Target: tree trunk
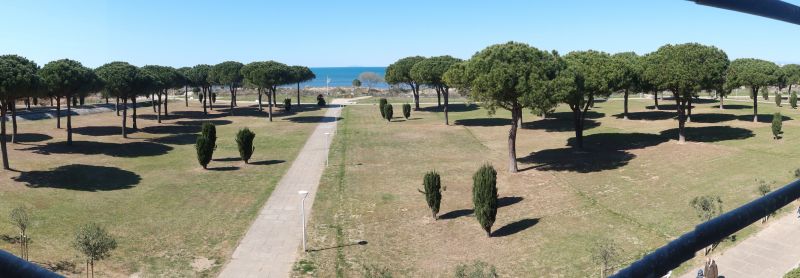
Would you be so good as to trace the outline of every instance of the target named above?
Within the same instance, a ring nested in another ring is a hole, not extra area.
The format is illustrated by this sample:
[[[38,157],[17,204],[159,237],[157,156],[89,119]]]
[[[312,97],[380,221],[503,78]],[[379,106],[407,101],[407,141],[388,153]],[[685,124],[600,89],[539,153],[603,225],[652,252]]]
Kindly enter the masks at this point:
[[[413,84],[411,85],[412,89],[412,93],[414,98],[415,106],[415,111],[416,111],[420,110],[419,101],[420,96],[419,91],[419,85],[417,84]]]
[[[297,86],[297,104],[299,110],[301,106],[300,99],[300,84],[298,81]]]
[[[58,96],[56,97],[57,109],[57,128],[60,129],[61,127],[60,110],[60,96]]]
[[[658,98],[658,91],[655,91],[654,94],[655,110],[661,110],[659,109]]]
[[[516,145],[517,125],[515,124],[517,120],[517,112],[518,108],[516,103],[511,110],[512,118],[512,122],[508,138],[509,163],[509,172],[514,173],[518,172],[517,164],[516,159]],[[487,230],[487,236],[491,235]]]
[[[185,107],[188,107],[188,85],[185,85]]]
[[[628,107],[629,93],[628,89],[625,89],[624,92],[624,106],[623,119],[628,120]]]
[[[445,121],[446,125],[449,125],[448,109],[449,99],[449,89],[447,88],[443,88],[441,91],[444,98],[444,109]]]
[[[674,93],[676,101],[676,106],[678,117],[679,124],[678,135],[678,143],[681,144],[685,143],[685,136],[684,129],[686,120],[685,115],[685,108],[683,104],[686,102],[681,101],[679,97],[679,93]]]
[[[272,92],[270,91],[276,90],[273,88],[269,88],[271,89],[267,92],[268,100],[268,114],[269,120],[271,123],[273,119],[272,111],[273,113],[272,96]]]
[[[116,97],[115,107],[115,111],[117,116],[120,116],[119,111],[119,97]]]
[[[67,123],[66,121],[67,128],[67,145],[72,145],[72,134],[71,115],[71,111],[72,105],[71,107],[71,102],[67,101]],[[67,95],[67,99],[71,97],[71,95]]]
[[[263,93],[261,88],[259,88],[257,89],[258,97],[258,108],[259,112],[263,112],[262,103],[262,95]]]
[[[150,96],[152,104],[153,113],[155,113],[157,112],[157,108],[156,105],[159,105],[160,108],[160,103],[156,104],[156,93],[152,93],[148,96]],[[158,94],[160,100],[160,91]]]
[[[724,95],[720,93],[719,96],[720,100],[720,104],[719,106],[720,110],[724,110]]]
[[[687,102],[687,111],[686,122],[691,122],[692,108],[693,97],[691,96],[689,96]]]
[[[518,114],[518,119],[517,124],[518,122],[518,128],[521,129],[523,128],[523,118],[522,114],[523,114],[521,110],[520,111]]]
[[[17,143],[17,130],[16,111],[16,104],[13,100],[10,105],[11,107],[12,129],[12,143]]]
[[[155,99],[153,100],[155,109],[157,105],[157,111],[153,111],[157,113],[157,121],[158,123],[162,123],[161,118],[161,93],[158,93],[157,96],[157,103]]]
[[[33,105],[38,105],[38,99],[37,97],[33,97]]]
[[[8,104],[8,100],[4,101],[0,100],[0,151],[2,154],[2,158],[3,168],[6,170],[10,170],[6,142],[6,124],[7,118],[6,113]]]
[[[127,134],[126,130],[127,126],[127,97],[123,97],[123,104],[122,125],[122,134],[123,138],[127,138]]]
[[[80,96],[79,99],[79,104],[80,106],[84,106],[85,104],[85,96]]]
[[[164,109],[163,113],[164,119],[166,119],[168,115],[168,91],[166,90],[164,90],[164,98],[163,103]]]
[[[437,107],[441,107],[442,106],[441,99],[441,93],[438,89],[436,90],[437,96]]]
[[[29,111],[31,110],[31,101],[30,97],[26,97],[25,102],[26,109]]]
[[[229,106],[230,110],[229,112],[231,116],[234,116],[234,106],[236,97],[235,94],[235,90],[233,85],[231,85],[229,86],[229,90],[231,97],[231,98]]]
[[[277,109],[278,105],[277,107],[277,94],[276,96],[277,89],[276,89],[272,91],[272,100],[273,106]]]
[[[208,115],[207,114],[206,102],[210,96],[210,94],[206,91],[208,91],[206,87],[203,87],[202,90],[203,96],[202,100],[203,106],[203,111],[204,115]]]
[[[109,104],[109,98],[107,95],[105,98],[105,104]]]
[[[758,87],[753,86],[751,89],[752,90],[753,98],[753,116],[754,114],[753,121],[754,123],[758,122],[757,105],[758,97],[757,93],[758,91]]]
[[[137,121],[137,102],[136,97],[131,97],[133,109],[132,114],[132,129],[134,130],[138,130]]]
[[[581,108],[580,106],[574,106],[572,110],[573,110],[573,121],[575,132],[576,144],[572,147],[574,147],[578,149],[583,149],[583,139],[582,134],[583,136],[582,121],[583,117],[582,113]]]

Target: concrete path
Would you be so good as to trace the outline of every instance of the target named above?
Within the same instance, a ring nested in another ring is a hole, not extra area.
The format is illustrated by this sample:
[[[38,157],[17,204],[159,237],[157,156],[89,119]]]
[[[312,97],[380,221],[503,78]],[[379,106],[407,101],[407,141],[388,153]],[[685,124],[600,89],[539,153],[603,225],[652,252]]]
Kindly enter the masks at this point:
[[[800,220],[795,212],[776,219],[770,219],[766,227],[754,235],[726,250],[722,254],[711,257],[717,262],[720,276],[727,278],[758,277],[760,278],[781,277],[800,263],[800,228]],[[695,278],[698,270],[703,266],[696,266],[680,278]]]
[[[322,120],[311,135],[290,168],[280,181],[261,210],[259,214],[234,252],[231,259],[223,269],[219,277],[288,277],[298,254],[301,250],[302,234],[300,207],[301,196],[297,195],[299,190],[307,190],[309,194],[305,202],[306,220],[310,218],[311,209],[322,174],[324,170],[329,149],[343,104],[347,104],[358,99],[335,99]]]

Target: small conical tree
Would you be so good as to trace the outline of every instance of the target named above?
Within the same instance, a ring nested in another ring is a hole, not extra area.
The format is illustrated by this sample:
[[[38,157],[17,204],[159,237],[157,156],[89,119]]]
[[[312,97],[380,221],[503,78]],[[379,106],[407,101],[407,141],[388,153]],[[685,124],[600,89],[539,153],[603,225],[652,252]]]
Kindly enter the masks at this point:
[[[284,101],[284,107],[285,111],[291,111],[292,101],[290,98],[285,98]]]
[[[205,170],[212,159],[216,144],[215,146],[216,138],[216,131],[215,127],[212,123],[208,122],[204,122],[201,131],[201,135],[197,138],[195,146],[196,150],[197,156],[198,161]]]
[[[496,172],[492,165],[484,164],[473,176],[473,197],[474,213],[481,226],[485,231],[488,237],[491,236],[491,228],[495,220],[498,206],[497,201]]]
[[[780,139],[780,134],[782,134],[782,115],[778,112],[777,112],[773,114],[772,127],[772,132],[775,140],[776,139]]]
[[[781,96],[780,92],[776,92],[774,96],[775,98],[775,102],[776,106],[780,107],[781,105],[782,100],[782,96]]]
[[[434,171],[430,171],[424,175],[423,183],[424,191],[418,190],[420,193],[424,194],[429,208],[431,209],[432,215],[434,219],[438,219],[437,215],[439,211],[442,196],[441,192],[442,190],[440,178],[440,175]]]
[[[215,125],[213,123],[207,122],[203,122],[201,129],[201,136],[204,137],[208,138],[213,145],[215,145],[216,139],[217,138],[216,133]]]
[[[407,103],[405,105],[404,103],[402,107],[403,111],[403,115],[405,119],[409,119],[410,118],[411,110],[411,105]]]
[[[766,86],[764,86],[763,88],[762,86],[761,93],[764,100],[768,100],[769,92],[769,88]]]
[[[385,113],[385,107],[388,103],[388,102],[385,98],[381,98],[379,101],[379,108],[381,115],[381,116],[384,120],[386,118]]]
[[[796,92],[792,92],[789,99],[790,104],[791,108],[797,108],[797,96]]]
[[[247,128],[244,128],[239,130],[236,136],[235,140],[237,144],[240,156],[243,161],[247,164],[254,151],[253,141],[255,136],[255,134]]]
[[[390,122],[393,117],[393,106],[390,104],[386,104],[386,105],[384,108],[384,115],[386,120]]]

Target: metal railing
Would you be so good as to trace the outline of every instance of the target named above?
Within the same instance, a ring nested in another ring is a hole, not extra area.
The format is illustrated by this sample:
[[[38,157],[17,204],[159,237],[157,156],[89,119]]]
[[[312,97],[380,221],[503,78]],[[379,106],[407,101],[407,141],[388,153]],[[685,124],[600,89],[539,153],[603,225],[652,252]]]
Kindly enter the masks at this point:
[[[720,241],[753,223],[771,214],[800,197],[800,179],[789,184],[764,196],[699,225],[692,231],[685,234],[630,265],[613,276],[617,278],[628,277],[656,278],[661,277],[671,270],[694,257],[696,252],[712,244]]]
[[[0,277],[17,277],[21,278],[32,277],[41,277],[45,278],[56,277],[64,277],[51,271],[50,271],[34,263],[27,261],[15,256],[12,254],[3,250],[0,250]]]
[[[698,4],[736,11],[779,20],[795,24],[800,24],[800,7],[780,0],[688,0]]]

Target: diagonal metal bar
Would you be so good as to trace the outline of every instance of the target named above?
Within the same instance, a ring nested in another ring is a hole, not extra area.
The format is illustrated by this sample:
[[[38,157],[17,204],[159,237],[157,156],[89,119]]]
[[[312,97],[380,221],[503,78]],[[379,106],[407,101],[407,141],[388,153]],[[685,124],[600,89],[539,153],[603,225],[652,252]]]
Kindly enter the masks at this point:
[[[780,0],[688,0],[698,4],[741,12],[774,19],[800,25],[800,7]]]

